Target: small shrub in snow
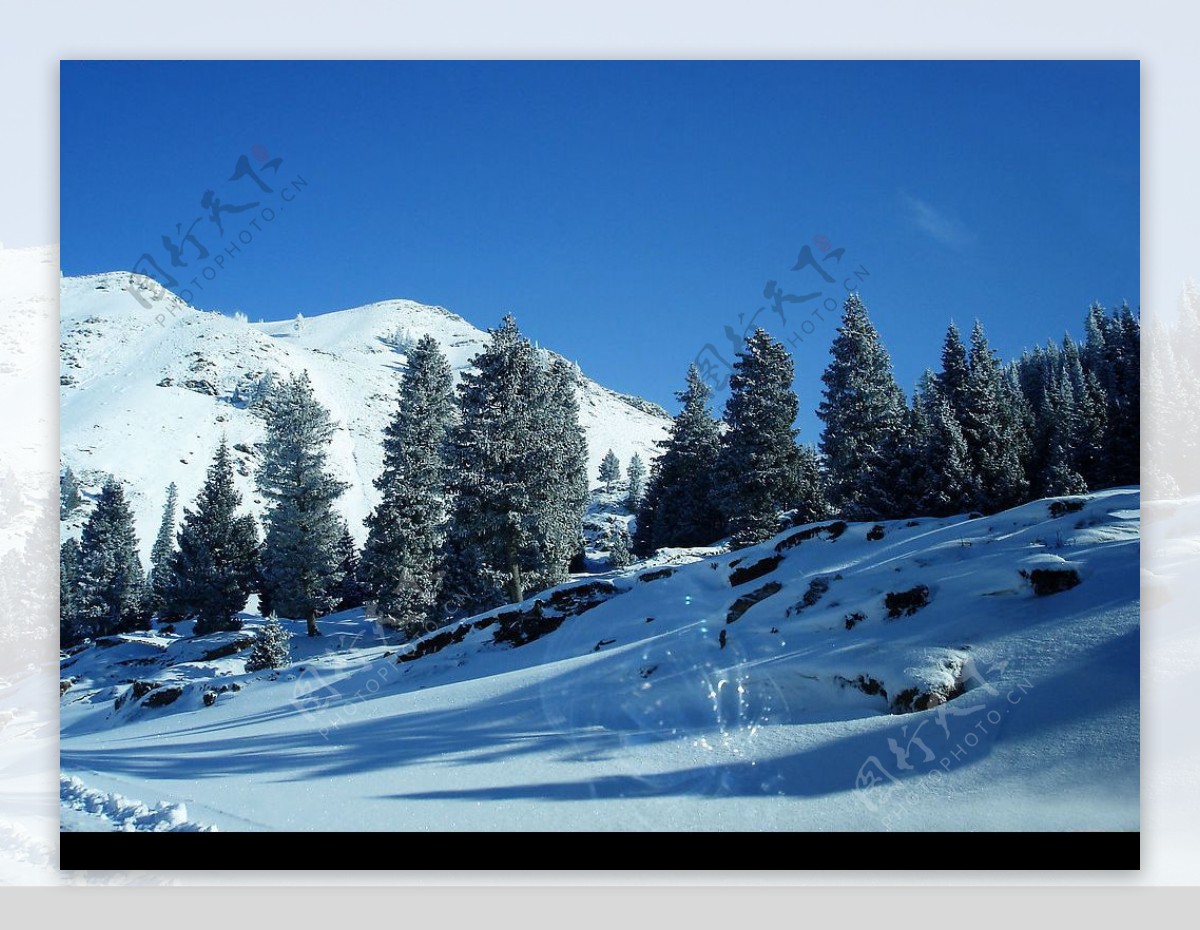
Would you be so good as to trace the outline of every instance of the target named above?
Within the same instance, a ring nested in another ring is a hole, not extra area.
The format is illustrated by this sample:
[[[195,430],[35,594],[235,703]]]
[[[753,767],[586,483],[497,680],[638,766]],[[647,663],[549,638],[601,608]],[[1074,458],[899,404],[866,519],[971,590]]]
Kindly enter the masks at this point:
[[[1085,499],[1065,499],[1053,501],[1049,504],[1049,511],[1052,518],[1058,518],[1070,513],[1081,511],[1085,503]]]
[[[246,663],[246,672],[253,672],[265,669],[282,667],[290,663],[290,636],[275,617],[270,617],[258,635],[252,652]]]
[[[614,568],[622,568],[628,566],[631,560],[630,542],[628,534],[624,529],[619,529],[614,536],[609,551],[609,557],[610,565]]]
[[[1077,571],[1071,567],[1064,569],[1035,569],[1031,572],[1022,571],[1022,575],[1028,578],[1034,590],[1035,595],[1044,596],[1063,592],[1069,590],[1082,582]]]
[[[885,597],[885,606],[889,618],[894,619],[902,616],[912,616],[920,609],[929,604],[929,588],[924,585],[919,585],[911,589],[901,592],[889,592]]]

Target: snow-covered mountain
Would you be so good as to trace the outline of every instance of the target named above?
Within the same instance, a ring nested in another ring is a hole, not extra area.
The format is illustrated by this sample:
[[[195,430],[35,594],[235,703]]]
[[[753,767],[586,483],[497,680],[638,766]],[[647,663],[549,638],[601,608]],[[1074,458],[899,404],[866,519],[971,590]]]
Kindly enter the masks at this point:
[[[262,513],[253,490],[254,444],[263,438],[263,422],[252,401],[268,377],[308,371],[317,396],[339,425],[329,456],[332,469],[351,486],[337,504],[360,544],[365,535],[362,521],[379,499],[372,482],[382,470],[381,431],[394,412],[406,347],[427,333],[437,339],[458,376],[487,342],[487,334],[448,310],[403,300],[392,300],[288,322],[251,324],[243,318],[195,309],[147,279],[124,272],[65,278],[61,281],[61,456],[86,486],[93,489],[108,471],[128,483],[143,559],[148,558],[170,481],[178,484],[181,504],[188,504],[197,493],[221,435],[227,436],[234,453],[245,503],[257,514]],[[581,421],[589,446],[589,472],[595,482],[601,458],[611,447],[625,464],[636,451],[648,463],[670,422],[665,412],[652,403],[616,393],[581,375],[578,390]],[[82,513],[64,529],[77,531]]]
[[[62,657],[61,746],[64,829],[381,830],[1136,830],[1139,826],[1139,495],[1126,487],[1065,500],[1039,501],[988,517],[799,525],[744,551],[662,551],[651,563],[581,579],[403,644],[356,611],[324,618],[319,639],[292,621],[292,663],[283,669],[246,674],[245,662],[259,618],[247,615],[244,630],[191,638],[190,626],[110,637]],[[940,868],[915,847],[915,859],[879,860],[879,867]]]

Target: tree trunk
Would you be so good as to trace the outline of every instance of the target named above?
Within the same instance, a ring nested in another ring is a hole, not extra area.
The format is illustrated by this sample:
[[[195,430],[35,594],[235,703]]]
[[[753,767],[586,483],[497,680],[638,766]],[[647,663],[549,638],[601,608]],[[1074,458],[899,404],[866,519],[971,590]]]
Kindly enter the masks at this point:
[[[514,558],[509,565],[509,574],[508,593],[510,603],[518,603],[524,599],[523,594],[523,584],[520,566]]]
[[[315,611],[310,611],[307,618],[308,635],[311,637],[321,635],[316,623],[316,618]]]
[[[518,603],[523,600],[523,584],[516,541],[510,528],[506,546],[509,578],[507,583],[509,603]]]

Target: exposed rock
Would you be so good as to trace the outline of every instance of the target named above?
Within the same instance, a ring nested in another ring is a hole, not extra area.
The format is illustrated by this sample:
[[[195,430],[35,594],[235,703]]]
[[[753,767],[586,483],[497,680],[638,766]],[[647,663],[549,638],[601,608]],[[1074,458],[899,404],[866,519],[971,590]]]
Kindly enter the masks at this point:
[[[741,597],[730,607],[726,617],[726,624],[730,624],[736,621],[748,610],[757,603],[778,592],[782,587],[781,582],[773,581]]]
[[[142,703],[142,707],[153,708],[163,707],[175,702],[183,694],[183,688],[179,686],[161,686],[155,688],[146,698]]]
[[[775,547],[776,553],[781,553],[805,541],[823,536],[830,541],[834,541],[845,532],[847,525],[844,521],[836,521],[831,523],[807,528],[784,538]]]
[[[735,587],[761,577],[775,570],[780,563],[782,557],[778,555],[773,555],[760,560],[744,568],[738,568],[731,572],[729,579],[731,586]]]

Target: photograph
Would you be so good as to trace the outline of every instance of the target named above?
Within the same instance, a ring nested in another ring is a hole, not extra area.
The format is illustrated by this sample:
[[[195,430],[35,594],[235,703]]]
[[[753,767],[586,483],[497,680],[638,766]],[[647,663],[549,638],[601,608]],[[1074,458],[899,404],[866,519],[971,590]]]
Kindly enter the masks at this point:
[[[1141,822],[1141,63],[1131,60],[63,60],[59,67],[60,246],[3,252],[12,274],[59,268],[59,772],[61,868],[190,868],[311,867],[332,834],[471,834],[463,867],[483,868],[519,834],[640,834],[626,869],[714,856],[707,868],[778,868],[751,833],[821,834],[789,868],[857,869],[918,867],[968,834],[1040,834],[1035,839],[973,840],[969,869],[1138,869]],[[1143,470],[1154,500],[1192,494],[1183,460]],[[1175,345],[1200,345],[1200,287],[1182,299]],[[339,842],[340,868],[378,868],[376,851]],[[1181,349],[1178,365],[1153,377],[1196,382]],[[546,841],[528,867],[564,868]],[[737,845],[699,854],[700,835]]]

